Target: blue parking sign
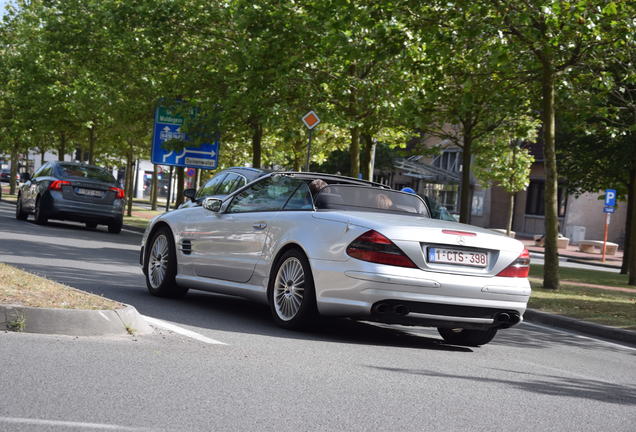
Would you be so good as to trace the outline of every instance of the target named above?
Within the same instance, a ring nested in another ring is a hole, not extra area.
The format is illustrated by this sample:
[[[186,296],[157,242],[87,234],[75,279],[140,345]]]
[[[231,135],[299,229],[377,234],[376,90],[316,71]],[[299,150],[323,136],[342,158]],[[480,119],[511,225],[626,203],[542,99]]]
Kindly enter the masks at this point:
[[[616,203],[616,190],[612,189],[606,189],[605,192],[605,197],[604,206],[609,207],[615,207]]]

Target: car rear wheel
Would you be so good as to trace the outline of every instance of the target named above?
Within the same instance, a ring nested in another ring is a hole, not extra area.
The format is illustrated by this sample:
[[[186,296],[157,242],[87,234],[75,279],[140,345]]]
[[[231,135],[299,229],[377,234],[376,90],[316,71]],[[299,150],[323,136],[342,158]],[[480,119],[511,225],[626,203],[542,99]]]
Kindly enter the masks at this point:
[[[17,220],[26,220],[28,217],[28,213],[27,213],[23,210],[21,196],[18,196],[16,204],[16,213],[15,215]]]
[[[451,329],[447,328],[438,328],[438,331],[443,338],[447,343],[455,345],[470,346],[474,347],[486,344],[492,340],[497,333],[497,329],[493,328],[485,330],[455,328]]]
[[[155,296],[164,297],[170,297],[174,298],[184,296],[187,292],[187,288],[179,287],[175,280],[177,264],[174,243],[171,231],[165,227],[161,227],[155,232],[150,241],[148,251],[145,262],[145,272],[147,287],[150,293]]]
[[[119,220],[112,223],[108,224],[108,229],[109,233],[113,233],[116,234],[120,233],[122,229],[123,223],[121,220]]]
[[[48,221],[47,213],[45,208],[43,208],[42,200],[39,197],[36,202],[34,214],[35,222],[36,224],[43,225],[47,223]]]
[[[294,329],[304,327],[315,318],[317,314],[313,276],[307,259],[299,249],[290,249],[281,256],[274,267],[270,277],[268,289],[268,298],[272,314],[277,324],[285,328]]]

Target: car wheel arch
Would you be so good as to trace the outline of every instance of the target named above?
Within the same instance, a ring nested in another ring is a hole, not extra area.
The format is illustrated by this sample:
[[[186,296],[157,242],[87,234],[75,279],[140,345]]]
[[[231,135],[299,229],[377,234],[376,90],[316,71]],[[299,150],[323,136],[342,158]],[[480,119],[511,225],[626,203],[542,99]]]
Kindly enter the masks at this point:
[[[276,265],[281,256],[289,250],[292,249],[296,249],[300,251],[305,257],[309,263],[311,269],[311,263],[309,257],[307,253],[303,247],[297,243],[290,242],[285,244],[280,248],[271,262],[268,278],[271,276],[272,271]]]
[[[143,268],[145,269],[147,262],[149,254],[149,248],[147,247],[147,243],[151,240],[156,232],[162,227],[166,227],[170,232],[174,241],[174,233],[171,226],[167,222],[163,221],[158,221],[160,222],[155,223],[151,229],[151,230],[146,238],[146,243],[144,246],[144,257]]]

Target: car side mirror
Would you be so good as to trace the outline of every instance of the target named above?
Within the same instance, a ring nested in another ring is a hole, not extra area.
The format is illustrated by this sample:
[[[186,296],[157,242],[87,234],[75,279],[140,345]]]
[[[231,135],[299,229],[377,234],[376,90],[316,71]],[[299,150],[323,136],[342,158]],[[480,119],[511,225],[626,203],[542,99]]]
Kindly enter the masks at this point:
[[[192,201],[194,201],[196,196],[196,189],[191,188],[183,190],[183,194],[184,196]]]
[[[21,181],[26,182],[31,180],[31,177],[29,173],[22,173],[21,176]]]
[[[208,197],[203,200],[202,205],[204,208],[212,212],[218,213],[221,209],[222,204],[223,202],[221,199]]]

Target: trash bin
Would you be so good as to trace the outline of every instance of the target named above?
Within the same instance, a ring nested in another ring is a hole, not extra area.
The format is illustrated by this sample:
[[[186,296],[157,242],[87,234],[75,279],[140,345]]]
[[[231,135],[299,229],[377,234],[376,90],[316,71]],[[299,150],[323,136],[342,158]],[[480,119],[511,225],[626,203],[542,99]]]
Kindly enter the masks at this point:
[[[566,235],[570,240],[570,244],[577,244],[581,241],[585,240],[586,228],[585,226],[568,226],[566,230]]]

